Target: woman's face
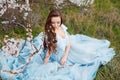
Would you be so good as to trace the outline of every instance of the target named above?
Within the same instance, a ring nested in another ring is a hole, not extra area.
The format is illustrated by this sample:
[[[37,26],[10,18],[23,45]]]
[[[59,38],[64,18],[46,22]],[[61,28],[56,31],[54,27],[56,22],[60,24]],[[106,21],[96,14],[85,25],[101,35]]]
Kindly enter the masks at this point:
[[[51,20],[52,26],[56,29],[60,27],[61,23],[61,19],[58,15],[58,17],[52,17]]]

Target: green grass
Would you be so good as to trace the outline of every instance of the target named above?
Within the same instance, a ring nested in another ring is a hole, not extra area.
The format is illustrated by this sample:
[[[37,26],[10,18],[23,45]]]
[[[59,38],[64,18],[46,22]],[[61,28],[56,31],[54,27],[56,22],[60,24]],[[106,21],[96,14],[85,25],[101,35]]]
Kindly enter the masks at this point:
[[[61,11],[63,15],[64,24],[68,26],[68,32],[71,34],[84,34],[93,37],[101,39],[108,39],[111,43],[111,47],[115,49],[116,54],[114,58],[107,64],[99,69],[97,74],[95,80],[120,80],[120,76],[119,78],[120,72],[120,3],[119,5],[120,1],[118,0],[95,0],[95,3],[89,7],[83,7],[89,10],[84,13],[83,15],[81,12],[81,10],[84,8],[80,8],[74,5],[75,6],[64,6],[62,10],[61,8]],[[52,8],[52,5],[47,5],[49,6],[45,7],[43,2],[40,0],[40,3],[34,3],[32,7],[34,12],[38,15],[40,15],[40,18],[39,23],[38,23],[34,26],[32,26],[33,34],[34,37],[38,35],[39,33],[40,32],[44,30],[44,25],[50,9]],[[15,30],[11,30],[11,31],[6,33],[2,32],[2,33],[0,36],[0,40],[2,40],[4,35],[7,34],[9,34],[10,37],[16,37],[19,35],[24,38],[25,38],[25,33],[23,29],[17,29]],[[2,31],[0,28],[0,32]],[[0,26],[1,28],[1,24]]]

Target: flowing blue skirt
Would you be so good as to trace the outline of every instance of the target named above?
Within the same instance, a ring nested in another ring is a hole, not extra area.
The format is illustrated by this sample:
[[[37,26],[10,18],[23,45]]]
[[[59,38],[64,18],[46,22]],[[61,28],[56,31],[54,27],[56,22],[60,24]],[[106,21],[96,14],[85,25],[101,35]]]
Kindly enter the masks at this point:
[[[23,49],[22,48],[23,44],[24,45],[25,40],[22,40],[18,48],[20,52],[21,48],[22,50],[17,57],[5,57],[1,56],[5,53],[1,50],[0,53],[0,59],[1,71],[0,75],[2,79],[3,80],[10,80],[8,79],[17,80],[93,80],[95,77],[98,70],[101,65],[105,65],[106,64],[112,59],[115,54],[113,48],[109,48],[110,44],[111,43],[107,40],[102,40],[94,38],[93,38],[83,35],[78,34],[70,36],[71,47],[69,53],[66,63],[64,65],[60,65],[59,62],[54,60],[54,57],[51,57],[49,63],[47,64],[43,64],[43,60],[45,56],[46,52],[41,47],[40,49],[41,42],[42,44],[41,37],[42,39],[42,34],[41,32],[38,36],[33,39],[33,42],[36,47],[39,51],[33,56],[32,57],[28,65],[27,62],[27,61],[29,57],[31,54],[30,52],[32,49],[31,45],[29,41],[27,41]],[[12,74],[9,72],[4,72],[3,69],[12,70],[17,70],[15,71],[22,69],[22,72],[18,74]],[[37,49],[33,49],[34,52]],[[23,67],[24,65],[24,69]]]

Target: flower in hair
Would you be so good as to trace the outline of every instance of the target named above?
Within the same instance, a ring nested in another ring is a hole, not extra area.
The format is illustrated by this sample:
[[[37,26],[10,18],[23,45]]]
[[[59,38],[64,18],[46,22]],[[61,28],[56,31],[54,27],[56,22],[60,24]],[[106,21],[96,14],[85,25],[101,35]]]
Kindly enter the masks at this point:
[[[51,25],[50,28],[52,28]]]
[[[48,45],[50,43],[48,40]]]
[[[54,39],[53,40],[54,42]]]
[[[54,30],[51,31],[54,33]]]
[[[47,31],[50,32],[50,30]]]

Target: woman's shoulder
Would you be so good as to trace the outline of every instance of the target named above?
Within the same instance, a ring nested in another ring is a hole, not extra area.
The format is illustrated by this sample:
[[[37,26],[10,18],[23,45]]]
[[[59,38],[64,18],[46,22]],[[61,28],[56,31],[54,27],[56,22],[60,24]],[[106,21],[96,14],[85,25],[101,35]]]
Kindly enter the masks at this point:
[[[69,29],[63,24],[61,24],[61,27],[65,30]]]

